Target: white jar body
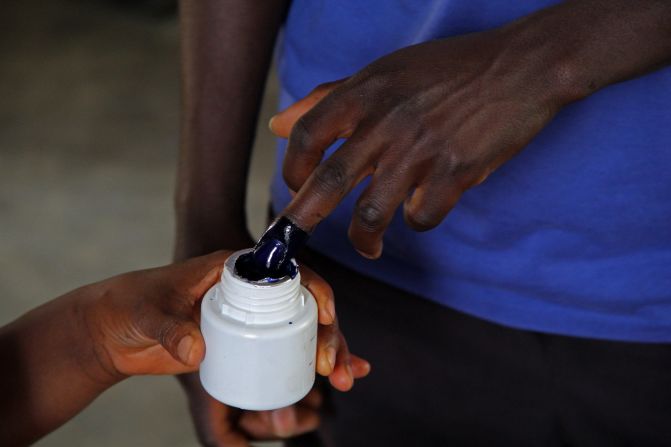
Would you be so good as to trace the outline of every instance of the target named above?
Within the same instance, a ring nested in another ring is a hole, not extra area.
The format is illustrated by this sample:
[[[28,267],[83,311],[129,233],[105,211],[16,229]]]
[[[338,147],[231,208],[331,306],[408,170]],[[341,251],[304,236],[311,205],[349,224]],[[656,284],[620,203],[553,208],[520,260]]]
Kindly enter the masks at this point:
[[[217,283],[203,298],[201,309],[201,327],[206,347],[205,357],[200,367],[200,379],[206,391],[216,399],[228,405],[249,410],[266,410],[284,407],[297,402],[309,392],[315,380],[315,370],[317,334],[317,308],[314,298],[307,289],[299,285],[300,303],[296,312],[287,319],[264,324],[250,323],[234,318],[222,311],[222,290]]]

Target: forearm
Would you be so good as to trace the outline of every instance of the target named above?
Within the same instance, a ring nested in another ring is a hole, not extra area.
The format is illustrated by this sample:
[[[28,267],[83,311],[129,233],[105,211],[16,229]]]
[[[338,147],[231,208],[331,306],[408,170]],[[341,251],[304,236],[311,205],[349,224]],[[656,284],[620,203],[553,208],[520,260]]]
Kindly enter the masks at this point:
[[[2,378],[0,382],[2,400],[0,414],[0,445],[25,445],[39,438],[63,424],[91,402],[97,396],[123,377],[104,367],[104,354],[95,350],[85,316],[88,296],[97,286],[93,285],[76,290],[35,309],[0,330],[0,354],[3,359]]]
[[[671,63],[671,2],[663,0],[571,0],[531,15],[504,28],[512,37],[504,57],[512,55],[519,57],[520,70],[528,69],[529,76],[540,76],[547,85],[547,92],[555,97],[563,104],[583,98],[606,86],[638,76]],[[538,79],[530,80],[529,84],[537,84]]]
[[[221,247],[238,248],[249,244],[245,215],[245,192],[249,158],[264,84],[270,64],[276,36],[285,14],[287,1],[253,2],[242,0],[182,0],[180,4],[182,65],[182,100],[181,149],[176,200],[177,216],[177,257],[182,258],[209,252]]]

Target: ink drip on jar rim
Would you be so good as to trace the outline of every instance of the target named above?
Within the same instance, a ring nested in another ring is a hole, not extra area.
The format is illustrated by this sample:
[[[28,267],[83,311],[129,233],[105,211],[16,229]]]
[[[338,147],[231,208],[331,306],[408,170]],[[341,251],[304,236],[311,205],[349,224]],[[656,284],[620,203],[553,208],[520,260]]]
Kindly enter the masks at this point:
[[[284,216],[276,220],[264,233],[251,252],[241,255],[235,263],[235,273],[246,280],[259,283],[274,283],[287,276],[293,279],[299,270],[294,258],[300,248],[305,244],[310,235]]]

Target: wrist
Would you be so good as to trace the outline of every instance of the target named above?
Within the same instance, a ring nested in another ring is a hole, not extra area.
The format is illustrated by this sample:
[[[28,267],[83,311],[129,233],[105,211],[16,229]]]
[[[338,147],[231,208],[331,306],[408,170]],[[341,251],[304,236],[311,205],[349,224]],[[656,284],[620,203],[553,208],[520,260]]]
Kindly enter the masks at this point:
[[[595,88],[589,89],[589,82],[585,82],[585,67],[579,63],[576,47],[578,43],[566,43],[578,38],[576,35],[568,37],[569,30],[554,29],[553,24],[543,13],[537,13],[508,25],[500,30],[503,35],[504,48],[501,56],[523,73],[521,85],[525,86],[522,91],[527,90],[551,108],[557,110],[563,106],[589,95]]]
[[[512,37],[509,41],[509,52],[518,56],[519,69],[528,69],[544,85],[547,98],[560,107],[571,102],[582,99],[609,85],[639,76],[667,64],[671,55],[671,34],[667,25],[671,17],[671,4],[652,0],[632,2],[624,0],[584,0],[564,2],[525,17],[502,28],[503,32]]]
[[[199,199],[192,197],[182,197],[176,204],[176,234],[174,260],[181,260],[210,253],[222,249],[229,249],[236,250],[251,246],[254,242],[248,230],[244,208],[237,206],[231,206],[231,203],[220,203],[212,197],[208,197],[203,194]]]
[[[89,380],[103,389],[108,388],[128,377],[116,368],[110,354],[109,339],[105,336],[101,319],[103,301],[111,292],[108,279],[85,287],[76,291],[73,309],[73,325],[77,327],[76,334],[81,334],[72,344],[78,348],[71,350],[80,370]]]

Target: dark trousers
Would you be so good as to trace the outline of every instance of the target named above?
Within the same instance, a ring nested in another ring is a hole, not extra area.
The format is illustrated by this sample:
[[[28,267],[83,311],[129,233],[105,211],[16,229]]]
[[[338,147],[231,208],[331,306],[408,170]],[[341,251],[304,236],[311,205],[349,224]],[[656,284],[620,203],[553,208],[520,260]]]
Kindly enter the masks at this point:
[[[353,272],[311,251],[304,259],[331,284],[335,291],[337,311],[342,331],[348,339],[351,351],[369,360],[373,366],[370,376],[357,382],[351,392],[328,391],[319,443],[314,436],[302,439],[304,445],[320,445],[346,447],[379,446],[671,446],[671,345],[612,342],[551,335],[508,328],[459,313]]]

